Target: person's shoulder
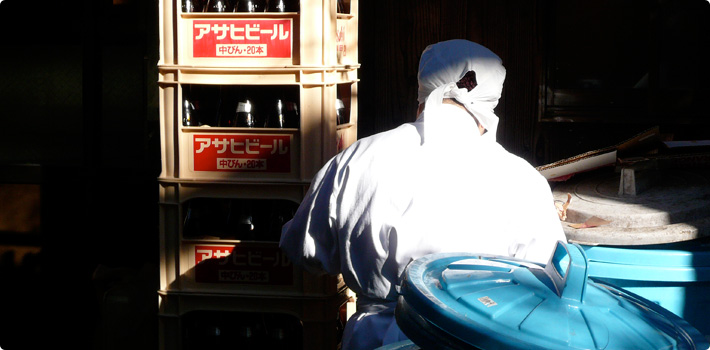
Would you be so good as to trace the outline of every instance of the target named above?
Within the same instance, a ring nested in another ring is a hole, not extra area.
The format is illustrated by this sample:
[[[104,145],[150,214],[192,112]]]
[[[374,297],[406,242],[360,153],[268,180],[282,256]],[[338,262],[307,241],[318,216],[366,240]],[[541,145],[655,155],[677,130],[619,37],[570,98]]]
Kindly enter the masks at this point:
[[[354,153],[370,153],[375,152],[382,156],[390,152],[397,152],[398,149],[410,147],[421,143],[421,138],[416,128],[410,123],[406,123],[392,129],[384,131],[359,139],[340,153],[345,157],[348,157]]]
[[[513,174],[524,175],[531,179],[544,180],[544,178],[530,162],[524,158],[507,150],[501,145],[496,142],[494,148],[495,146],[497,160],[500,160],[497,163],[504,167],[506,171]]]

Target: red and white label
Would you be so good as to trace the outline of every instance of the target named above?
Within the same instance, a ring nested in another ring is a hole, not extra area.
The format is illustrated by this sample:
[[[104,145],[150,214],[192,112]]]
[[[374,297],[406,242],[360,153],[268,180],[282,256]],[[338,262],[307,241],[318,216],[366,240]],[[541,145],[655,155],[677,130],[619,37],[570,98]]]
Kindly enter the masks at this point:
[[[277,245],[255,244],[233,246],[211,245],[196,245],[194,249],[196,282],[204,283],[264,284],[269,285],[293,285],[293,266]]]
[[[342,23],[338,23],[337,29],[336,32],[336,51],[339,56],[346,56],[346,40],[345,25]]]
[[[193,135],[193,149],[194,171],[256,172],[291,173],[292,135],[239,134],[217,135],[209,134],[207,135]]]
[[[212,58],[217,57],[240,58],[292,58],[292,19],[220,19],[218,20],[193,20],[193,57],[199,57]]]

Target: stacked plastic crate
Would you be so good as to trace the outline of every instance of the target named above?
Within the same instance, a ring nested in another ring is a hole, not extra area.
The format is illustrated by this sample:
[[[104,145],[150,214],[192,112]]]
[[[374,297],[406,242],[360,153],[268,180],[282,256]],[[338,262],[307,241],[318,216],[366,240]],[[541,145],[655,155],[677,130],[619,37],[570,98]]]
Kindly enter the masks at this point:
[[[168,0],[160,2],[161,43],[159,69],[160,75],[162,167],[160,178],[160,349],[220,348],[224,347],[302,349],[337,349],[343,324],[342,310],[349,297],[341,278],[314,275],[297,268],[283,256],[278,246],[281,225],[292,217],[313,176],[326,161],[357,139],[357,1],[316,0],[286,1],[220,1]],[[243,4],[253,6],[245,11]]]

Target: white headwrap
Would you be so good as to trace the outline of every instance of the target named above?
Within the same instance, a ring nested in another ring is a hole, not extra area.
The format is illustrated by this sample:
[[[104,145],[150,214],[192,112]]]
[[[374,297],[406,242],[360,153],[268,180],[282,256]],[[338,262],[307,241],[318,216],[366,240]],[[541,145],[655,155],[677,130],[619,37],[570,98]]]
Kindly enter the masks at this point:
[[[420,104],[426,102],[424,112],[437,110],[441,106],[443,98],[451,98],[463,104],[468,111],[488,130],[485,136],[495,138],[499,118],[493,113],[501,95],[506,72],[501,59],[494,53],[482,45],[467,40],[455,39],[429,45],[423,52],[420,59],[418,78],[419,85],[418,94],[418,100]],[[456,84],[468,71],[474,71],[476,75],[477,86],[470,91],[465,88],[458,88]]]

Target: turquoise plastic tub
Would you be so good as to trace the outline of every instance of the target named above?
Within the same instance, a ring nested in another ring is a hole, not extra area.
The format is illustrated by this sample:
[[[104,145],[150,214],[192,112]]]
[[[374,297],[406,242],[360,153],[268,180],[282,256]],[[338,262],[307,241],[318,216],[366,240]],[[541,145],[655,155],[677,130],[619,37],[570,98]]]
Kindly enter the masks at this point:
[[[656,303],[687,321],[707,337],[710,337],[710,242],[689,241],[687,242],[647,246],[625,246],[621,247],[605,246],[582,246],[589,261],[589,276],[627,290]]]
[[[410,340],[405,340],[398,342],[394,343],[377,348],[376,350],[420,350],[421,348]]]
[[[651,159],[638,159],[611,169],[578,174],[569,180],[556,185],[552,193],[557,202],[568,203],[567,216],[563,228],[568,241],[583,245],[589,260],[589,276],[624,289],[652,301],[684,319],[710,338],[710,292],[710,169],[674,168]],[[595,227],[575,228],[571,223],[584,223],[594,217],[605,220],[604,224]]]
[[[462,350],[467,349],[514,349],[518,350],[611,349],[685,350],[710,348],[710,344],[700,332],[681,318],[649,300],[601,281],[590,281],[588,261],[581,245],[559,242],[548,263],[543,265],[513,258],[465,253],[443,253],[428,255],[413,261],[405,270],[395,315],[399,327],[412,342],[424,349]],[[403,343],[391,345],[395,348],[413,344]]]

